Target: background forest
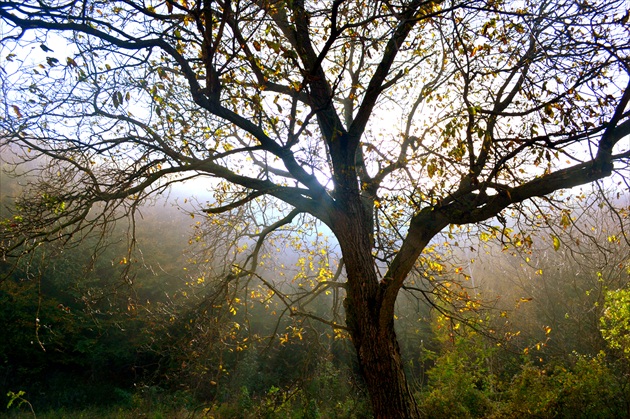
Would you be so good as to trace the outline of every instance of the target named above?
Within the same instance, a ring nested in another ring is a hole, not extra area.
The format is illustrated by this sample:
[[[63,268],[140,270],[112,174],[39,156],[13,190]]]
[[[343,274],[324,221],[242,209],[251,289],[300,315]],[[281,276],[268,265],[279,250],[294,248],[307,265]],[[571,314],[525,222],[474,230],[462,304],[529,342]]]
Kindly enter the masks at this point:
[[[221,242],[199,232],[204,222],[191,217],[185,210],[157,202],[143,209],[134,227],[135,246],[129,254],[129,225],[121,223],[106,237],[90,237],[70,250],[44,245],[16,266],[3,261],[0,288],[0,380],[2,404],[8,417],[271,417],[286,418],[370,417],[370,408],[350,343],[344,333],[309,317],[293,315],[277,294],[251,280],[225,288],[205,280],[217,261],[209,259],[209,249],[221,249]],[[628,221],[628,197],[610,194],[605,197],[578,193],[563,197],[569,205],[559,212],[546,207],[545,226],[520,235],[502,232],[519,230],[519,219],[507,219],[507,226],[490,226],[484,233],[465,231],[454,226],[424,254],[413,286],[424,289],[425,301],[406,293],[398,304],[396,328],[419,406],[433,417],[625,417],[630,411],[630,264],[630,251],[623,233]],[[318,274],[309,250],[292,248],[276,256],[285,268],[284,293],[297,292],[297,283]],[[3,223],[12,223],[9,212],[20,192],[19,182],[2,175]],[[342,296],[329,292],[311,312],[331,313]],[[623,210],[611,212],[605,198]]]

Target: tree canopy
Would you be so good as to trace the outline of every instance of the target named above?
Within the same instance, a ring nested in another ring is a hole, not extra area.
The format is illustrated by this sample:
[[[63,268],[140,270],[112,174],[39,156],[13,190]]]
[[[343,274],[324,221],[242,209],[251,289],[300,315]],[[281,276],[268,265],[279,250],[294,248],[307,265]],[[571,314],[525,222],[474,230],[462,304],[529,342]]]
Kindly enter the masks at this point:
[[[254,221],[237,228],[256,242],[238,268],[229,267],[228,279],[256,271],[261,244],[294,223],[321,220],[334,234],[343,257],[344,283],[328,275],[319,279],[345,288],[345,326],[352,337],[377,417],[415,417],[420,415],[406,384],[393,326],[396,299],[426,246],[446,226],[480,223],[528,200],[618,174],[628,176],[630,121],[629,13],[623,0],[575,1],[428,1],[294,0],[36,1],[0,2],[3,106],[0,129],[1,145],[24,159],[46,163],[34,172],[40,180],[22,200],[14,217],[3,224],[0,239],[3,255],[15,254],[47,241],[71,238],[133,210],[147,197],[164,191],[171,183],[194,178],[206,179],[213,197],[203,211],[225,221],[236,211],[251,211]]]

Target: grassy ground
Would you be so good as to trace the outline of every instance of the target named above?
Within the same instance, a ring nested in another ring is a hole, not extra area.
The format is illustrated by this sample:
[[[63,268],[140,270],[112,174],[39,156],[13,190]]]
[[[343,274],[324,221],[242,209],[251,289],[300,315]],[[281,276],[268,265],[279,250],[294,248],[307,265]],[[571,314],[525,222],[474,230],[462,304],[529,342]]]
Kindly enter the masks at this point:
[[[116,419],[139,419],[143,418],[150,419],[184,419],[211,418],[214,416],[204,412],[203,408],[196,411],[190,411],[182,409],[176,410],[170,410],[166,408],[142,412],[138,409],[110,408],[91,408],[83,410],[69,411],[63,409],[40,413],[33,414],[32,412],[23,409],[0,412],[0,418],[17,419]]]

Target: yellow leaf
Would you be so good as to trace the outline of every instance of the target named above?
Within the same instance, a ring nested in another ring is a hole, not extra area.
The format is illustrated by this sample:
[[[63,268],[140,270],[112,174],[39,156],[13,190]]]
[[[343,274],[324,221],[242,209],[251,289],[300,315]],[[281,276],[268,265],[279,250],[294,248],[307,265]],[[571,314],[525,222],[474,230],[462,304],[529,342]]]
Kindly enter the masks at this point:
[[[554,250],[557,251],[559,250],[560,246],[560,240],[557,236],[553,235],[552,234],[553,246]]]

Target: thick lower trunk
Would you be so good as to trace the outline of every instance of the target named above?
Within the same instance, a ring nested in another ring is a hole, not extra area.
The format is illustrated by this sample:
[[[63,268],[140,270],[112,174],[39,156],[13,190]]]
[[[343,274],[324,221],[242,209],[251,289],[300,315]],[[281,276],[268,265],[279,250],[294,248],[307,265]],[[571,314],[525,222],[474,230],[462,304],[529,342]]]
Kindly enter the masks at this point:
[[[392,301],[384,302],[387,286],[379,282],[372,252],[372,229],[371,209],[364,205],[360,198],[355,201],[349,201],[335,222],[333,228],[339,241],[343,256],[347,276],[346,299],[344,304],[346,313],[346,321],[357,353],[359,364],[369,392],[375,418],[390,418],[419,418],[420,414],[417,405],[408,385],[404,372],[399,346],[395,334]],[[382,309],[388,303],[387,310]]]
[[[361,348],[357,348],[360,364],[363,369],[363,374],[367,384],[373,408],[374,418],[419,418],[420,414],[417,405],[408,385],[404,372],[398,344],[393,329],[391,332],[379,333],[373,338],[367,338]]]
[[[369,392],[375,418],[420,418],[417,405],[406,380],[400,351],[394,329],[394,319],[385,322],[381,321],[383,286],[378,284],[374,268],[363,264],[354,265],[350,262],[346,262],[348,277],[347,297],[345,302],[346,320],[358,358],[359,364]]]
[[[394,330],[393,322],[384,330],[380,330],[378,323],[369,313],[376,307],[366,307],[368,310],[361,310],[356,303],[351,306],[346,304],[347,316],[352,319],[350,324],[352,337],[362,374],[365,380],[370,397],[375,418],[421,418],[417,405],[408,385],[405,375],[399,347]]]

